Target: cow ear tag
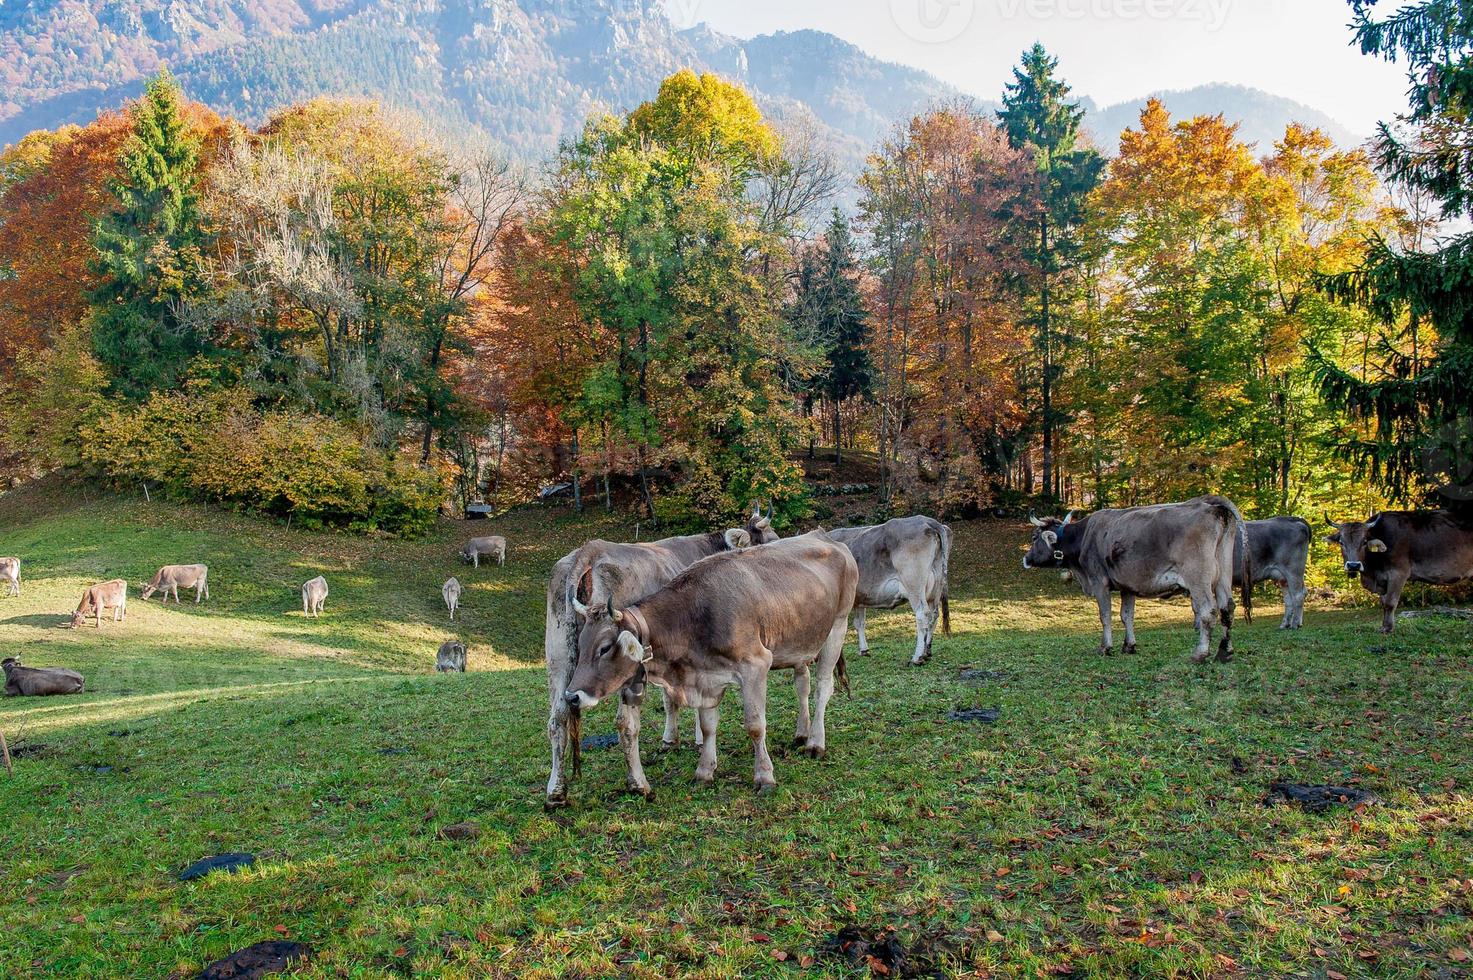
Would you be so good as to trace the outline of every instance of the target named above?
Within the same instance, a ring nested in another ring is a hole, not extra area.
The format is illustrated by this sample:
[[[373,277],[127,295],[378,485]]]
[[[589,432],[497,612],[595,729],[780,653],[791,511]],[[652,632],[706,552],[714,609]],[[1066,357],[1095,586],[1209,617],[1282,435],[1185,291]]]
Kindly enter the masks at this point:
[[[1367,545],[1368,552],[1379,554],[1386,553],[1388,549],[1384,542],[1378,539],[1371,539]]]
[[[653,659],[646,649],[631,632],[625,631],[620,633],[617,641],[622,654],[637,663],[642,665]]]

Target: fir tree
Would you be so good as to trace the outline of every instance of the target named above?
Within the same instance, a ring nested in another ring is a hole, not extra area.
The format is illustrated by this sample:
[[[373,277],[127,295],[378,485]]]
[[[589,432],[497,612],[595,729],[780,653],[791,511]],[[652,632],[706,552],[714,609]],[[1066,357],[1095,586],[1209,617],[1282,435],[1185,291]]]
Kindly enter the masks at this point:
[[[999,117],[1012,147],[1033,153],[1040,181],[1039,205],[1031,242],[1024,255],[1032,270],[1027,283],[1033,307],[1030,318],[1040,370],[1042,449],[1042,479],[1044,494],[1056,495],[1054,458],[1056,433],[1065,418],[1055,404],[1055,393],[1062,371],[1058,357],[1070,337],[1059,313],[1071,284],[1065,278],[1077,265],[1077,248],[1072,234],[1082,217],[1086,199],[1101,178],[1105,163],[1099,152],[1079,145],[1079,133],[1085,112],[1078,103],[1069,101],[1070,87],[1054,75],[1059,63],[1036,42],[1014,70],[1014,81],[1007,85]]]
[[[1318,382],[1327,400],[1373,428],[1366,438],[1342,447],[1364,473],[1378,480],[1393,499],[1410,500],[1437,486],[1447,500],[1466,500],[1473,490],[1468,471],[1473,427],[1473,234],[1465,232],[1441,241],[1430,251],[1401,250],[1378,238],[1361,269],[1320,279],[1320,286],[1333,298],[1368,309],[1388,327],[1379,354],[1382,370],[1355,374],[1316,354]],[[1371,17],[1376,0],[1351,0],[1358,42],[1364,53],[1408,66],[1410,111],[1379,127],[1377,152],[1380,168],[1389,182],[1438,202],[1446,219],[1473,218],[1473,77],[1473,12],[1465,0],[1427,0],[1400,7],[1383,20]],[[1439,339],[1431,355],[1397,342],[1401,334],[1411,334],[1430,323]]]
[[[91,297],[93,342],[99,360],[110,369],[116,390],[133,399],[171,385],[191,358],[207,349],[206,340],[180,320],[182,305],[202,294],[206,286],[204,256],[205,235],[199,212],[198,171],[201,144],[183,116],[183,93],[165,68],[149,83],[142,98],[131,109],[132,134],[119,155],[120,174],[110,187],[118,206],[99,221],[94,238],[96,269],[102,281]]]

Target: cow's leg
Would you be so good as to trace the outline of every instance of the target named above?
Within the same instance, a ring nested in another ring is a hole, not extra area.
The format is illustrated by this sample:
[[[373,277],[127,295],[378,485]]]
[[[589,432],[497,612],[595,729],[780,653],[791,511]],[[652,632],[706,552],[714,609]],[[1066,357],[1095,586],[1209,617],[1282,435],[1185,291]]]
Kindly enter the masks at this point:
[[[473,566],[477,569],[479,568],[479,551],[472,553]]]
[[[745,728],[752,743],[754,756],[754,785],[759,792],[766,793],[774,789],[776,784],[773,766],[766,744],[766,722],[765,713],[767,698],[768,669],[764,667],[754,667],[741,679],[740,692],[742,698]]]
[[[931,651],[931,632],[930,628],[932,617],[928,604],[923,596],[907,597],[915,616],[917,633],[916,640],[916,647],[910,662],[913,665],[922,665],[930,659]]]
[[[826,754],[826,711],[833,694],[835,685],[834,675],[847,633],[847,616],[838,619],[832,628],[818,659],[817,705],[810,723],[809,734],[805,753],[814,758],[823,758]]]
[[[1122,624],[1125,631],[1125,639],[1124,654],[1132,655],[1137,652],[1137,647],[1134,626],[1136,595],[1128,592],[1122,592],[1120,607]]]
[[[1099,651],[1102,655],[1110,656],[1113,651],[1113,637],[1111,617],[1111,594],[1107,586],[1095,595],[1099,611],[1099,615],[1102,626],[1102,639]]]
[[[1407,582],[1408,576],[1394,573],[1388,579],[1386,585],[1386,591],[1382,594],[1381,599],[1383,614],[1383,623],[1381,629],[1382,634],[1391,634],[1394,630],[1396,611],[1399,604],[1400,597]]]
[[[797,703],[797,724],[794,740],[794,745],[802,745],[806,743],[811,729],[811,718],[809,701],[810,687],[810,671],[807,665],[794,669],[794,684]]]
[[[1295,572],[1286,577],[1285,593],[1287,629],[1296,630],[1302,628],[1303,624],[1304,605],[1307,594],[1307,587],[1303,573]]]
[[[1199,640],[1192,657],[1193,663],[1204,663],[1208,658],[1214,624],[1217,613],[1214,602],[1210,594],[1198,591],[1191,593],[1191,602],[1194,613],[1194,621],[1199,634]]]
[[[716,743],[719,714],[719,702],[708,707],[702,706],[698,708],[698,717],[703,739],[701,743],[700,757],[696,773],[696,780],[703,784],[709,784],[713,781],[717,765],[717,748]]]
[[[639,735],[641,724],[641,707],[644,696],[626,689],[621,692],[616,721],[620,744],[625,756],[628,772],[627,785],[630,790],[648,798],[653,794],[643,771],[639,748]]]
[[[662,736],[662,749],[669,750],[677,748],[680,740],[679,733],[679,707],[675,705],[669,694],[662,688],[662,698],[664,714],[664,726]]]
[[[855,607],[853,614],[854,625],[857,635],[859,655],[867,656],[869,652],[869,647],[865,630],[866,624],[866,607]]]
[[[1236,605],[1229,591],[1225,597],[1219,597],[1219,611],[1220,621],[1224,629],[1224,633],[1219,643],[1217,654],[1217,662],[1229,662],[1233,656],[1232,635]]]

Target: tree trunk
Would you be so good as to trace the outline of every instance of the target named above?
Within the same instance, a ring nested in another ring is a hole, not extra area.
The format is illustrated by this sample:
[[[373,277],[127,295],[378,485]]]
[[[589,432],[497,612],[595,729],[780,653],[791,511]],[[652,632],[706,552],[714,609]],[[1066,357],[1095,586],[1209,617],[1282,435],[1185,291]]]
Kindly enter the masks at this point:
[[[840,465],[842,461],[841,403],[835,399],[833,417],[834,433],[834,462],[836,466]]]
[[[1053,367],[1049,268],[1050,264],[1048,218],[1046,210],[1040,217],[1041,258],[1043,263],[1041,293],[1041,318],[1040,322],[1043,369],[1041,392],[1043,437],[1042,454],[1042,482],[1045,493],[1057,497],[1053,480],[1054,462],[1054,423],[1052,401]]]
[[[578,430],[576,426],[572,431],[571,451],[573,459],[571,468],[573,485],[574,507],[576,512],[582,513],[583,509],[581,494],[581,482],[579,470],[579,462],[580,454],[579,445]]]

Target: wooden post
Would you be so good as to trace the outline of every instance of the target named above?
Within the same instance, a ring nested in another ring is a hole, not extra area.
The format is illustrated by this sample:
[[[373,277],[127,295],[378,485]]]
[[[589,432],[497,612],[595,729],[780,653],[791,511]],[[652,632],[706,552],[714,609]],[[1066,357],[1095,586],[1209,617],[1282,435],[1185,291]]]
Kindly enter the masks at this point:
[[[0,732],[0,756],[3,756],[4,764],[8,774],[13,778],[13,768],[10,753],[2,730]]]

